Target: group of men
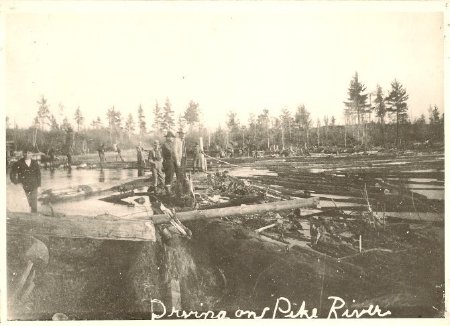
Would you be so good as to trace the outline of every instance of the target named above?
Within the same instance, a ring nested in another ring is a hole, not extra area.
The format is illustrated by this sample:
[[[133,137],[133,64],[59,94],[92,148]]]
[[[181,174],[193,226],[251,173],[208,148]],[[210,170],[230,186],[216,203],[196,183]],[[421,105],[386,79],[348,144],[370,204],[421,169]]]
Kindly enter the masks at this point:
[[[165,137],[166,141],[161,146],[158,140],[154,141],[153,146],[148,155],[148,162],[152,170],[153,178],[153,190],[156,194],[158,186],[165,188],[167,194],[171,194],[171,188],[174,176],[176,177],[177,182],[179,189],[182,189],[185,179],[183,174],[186,164],[186,149],[184,135],[182,131],[178,133],[180,137],[176,137],[173,132],[168,131]],[[194,163],[193,172],[196,173],[196,168],[200,169],[200,154],[202,153],[198,144],[196,144],[194,150]],[[138,162],[140,149],[138,147]]]
[[[153,192],[157,192],[158,186],[165,189],[168,195],[172,193],[171,188],[174,177],[175,176],[180,191],[184,185],[185,179],[183,173],[186,163],[186,150],[184,136],[184,132],[179,132],[179,137],[176,137],[173,132],[168,131],[165,137],[166,141],[161,146],[158,140],[154,140],[153,147],[148,152],[148,163],[152,170],[153,178]],[[38,189],[41,185],[41,174],[38,161],[32,159],[32,150],[23,150],[23,157],[12,166],[10,174],[11,182],[15,184],[22,184],[27,200],[32,212],[37,212],[37,199]],[[197,143],[193,150],[193,159],[194,163],[193,168],[194,173],[202,168],[201,160],[203,152]],[[138,157],[138,166],[142,168],[145,164],[144,151],[141,144],[137,145]],[[103,143],[98,149],[101,165],[105,160],[105,148]],[[123,161],[121,156],[119,146],[116,147],[117,156]],[[54,157],[54,152],[52,148],[50,155]]]

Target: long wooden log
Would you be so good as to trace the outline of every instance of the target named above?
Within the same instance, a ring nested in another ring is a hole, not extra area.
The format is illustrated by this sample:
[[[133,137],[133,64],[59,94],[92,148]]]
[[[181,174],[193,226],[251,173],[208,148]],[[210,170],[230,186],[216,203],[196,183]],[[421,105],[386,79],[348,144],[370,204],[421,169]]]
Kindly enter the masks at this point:
[[[163,214],[153,215],[150,222],[147,213],[139,213],[134,215],[132,219],[121,219],[115,216],[110,215],[106,215],[99,217],[92,217],[76,215],[53,217],[40,214],[36,214],[19,212],[7,212],[7,230],[9,233],[36,234],[60,237],[77,238],[85,238],[134,241],[155,241],[156,238],[155,233],[154,224],[168,223],[170,221],[169,217]],[[319,200],[318,198],[307,198],[253,205],[243,205],[235,207],[229,207],[206,210],[201,210],[182,212],[178,213],[177,217],[182,221],[236,216],[259,213],[267,211],[278,211],[298,208],[317,207]]]
[[[155,229],[153,223],[149,220],[139,219],[141,220],[122,219],[109,215],[105,215],[97,218],[84,216],[69,216],[51,217],[37,213],[7,212],[7,232],[13,234],[20,234],[41,235],[71,238],[88,238],[106,240],[148,241],[156,241]]]
[[[44,190],[39,200],[52,203],[69,200],[83,199],[90,195],[99,194],[103,192],[117,190],[122,187],[127,191],[139,186],[145,185],[149,179],[148,175],[141,177],[133,178],[130,180],[112,181],[105,183],[100,183],[89,185],[81,185],[73,187],[58,189],[50,189]]]
[[[236,216],[250,214],[254,214],[269,211],[273,212],[278,211],[298,208],[315,207],[319,204],[319,199],[316,197],[305,199],[298,199],[283,201],[279,201],[261,204],[251,205],[244,205],[238,206],[204,210],[199,210],[176,213],[180,221],[187,221],[201,219],[205,219]],[[167,223],[170,219],[165,215],[158,215],[160,214],[152,216],[152,219],[155,224]]]

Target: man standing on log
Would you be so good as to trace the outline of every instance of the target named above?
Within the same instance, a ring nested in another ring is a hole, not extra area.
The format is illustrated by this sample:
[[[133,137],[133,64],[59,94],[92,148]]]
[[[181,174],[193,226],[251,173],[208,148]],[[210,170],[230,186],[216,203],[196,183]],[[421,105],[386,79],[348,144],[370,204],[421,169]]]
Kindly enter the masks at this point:
[[[31,159],[32,152],[29,150],[23,150],[23,157],[13,165],[10,173],[10,177],[11,181],[15,184],[21,183],[26,195],[32,213],[37,213],[37,199],[38,189],[41,185],[41,174],[39,165],[37,161]]]
[[[154,140],[154,147],[149,152],[148,161],[152,170],[153,178],[154,183],[153,183],[155,195],[157,192],[158,183],[160,186],[164,186],[164,181],[162,167],[162,157],[161,148],[158,140]]]
[[[181,180],[181,152],[178,147],[178,142],[175,142],[175,135],[169,130],[166,135],[166,141],[162,147],[163,167],[165,174],[165,186],[167,194],[170,195],[171,193],[171,186],[174,174],[176,175],[177,181],[180,185]]]

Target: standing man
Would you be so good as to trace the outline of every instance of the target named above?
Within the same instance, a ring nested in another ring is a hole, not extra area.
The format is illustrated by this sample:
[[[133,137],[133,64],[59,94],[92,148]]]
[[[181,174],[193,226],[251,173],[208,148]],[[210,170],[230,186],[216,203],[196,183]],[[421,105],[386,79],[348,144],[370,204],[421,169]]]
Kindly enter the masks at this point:
[[[143,176],[144,172],[145,164],[144,150],[140,141],[137,147],[136,145],[137,156],[137,160],[138,176]]]
[[[39,165],[37,161],[32,159],[32,152],[29,150],[23,150],[23,157],[13,165],[11,170],[10,177],[11,181],[15,184],[21,183],[26,195],[32,213],[37,213],[37,197],[38,189],[41,185],[41,174]]]
[[[201,164],[202,155],[201,157],[202,152],[198,143],[196,143],[194,147],[193,154],[193,173],[196,173],[196,169],[197,167],[200,172],[202,168],[202,162]]]
[[[162,157],[161,148],[158,140],[155,140],[154,143],[153,150],[152,148],[149,152],[148,161],[152,170],[153,178],[154,183],[153,183],[155,195],[157,192],[158,183],[161,187],[164,187],[164,181],[162,167],[162,163],[163,159]]]
[[[103,143],[99,146],[98,151],[98,153],[100,161],[100,165],[102,168],[102,165],[105,161],[105,145]]]
[[[176,174],[178,184],[181,182],[181,152],[175,142],[175,135],[169,130],[166,135],[166,140],[162,148],[163,165],[163,169],[165,173],[165,186],[167,194],[170,195],[171,193],[171,186],[173,179],[174,174]]]
[[[141,169],[145,167],[145,162],[144,151],[145,151],[143,147],[141,142],[140,141],[137,147],[136,145],[137,161],[138,169],[139,167]]]
[[[48,152],[49,160],[49,164],[51,169],[55,168],[54,167],[55,156],[55,152],[53,147],[51,147]]]
[[[74,136],[73,129],[69,126],[66,131],[66,138],[65,142],[66,148],[67,164],[69,169],[71,169],[72,163],[72,158],[74,142]]]
[[[116,153],[116,161],[117,161],[119,157],[123,163],[124,161],[124,160],[122,156],[121,155],[121,150],[119,146],[119,144],[114,144],[114,146]]]

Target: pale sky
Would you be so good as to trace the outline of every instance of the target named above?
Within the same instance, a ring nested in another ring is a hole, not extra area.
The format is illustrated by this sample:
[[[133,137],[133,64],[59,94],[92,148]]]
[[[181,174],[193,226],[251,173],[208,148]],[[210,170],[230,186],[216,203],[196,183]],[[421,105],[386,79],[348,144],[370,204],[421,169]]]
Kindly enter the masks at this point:
[[[136,120],[138,107],[141,103],[147,116],[147,124],[151,124],[151,113],[157,99],[161,107],[168,96],[177,114],[183,112],[191,99],[199,103],[205,125],[213,127],[225,124],[227,111],[236,111],[240,120],[247,123],[249,112],[258,114],[265,108],[277,116],[283,107],[295,112],[297,105],[304,104],[314,118],[333,115],[341,122],[349,83],[356,70],[369,91],[374,91],[378,83],[387,92],[394,77],[403,84],[409,94],[409,112],[413,118],[427,112],[427,106],[436,104],[443,111],[443,52],[443,12],[429,10],[409,11],[408,3],[404,3],[402,11],[382,12],[383,5],[371,10],[343,5],[332,11],[321,6],[307,10],[297,3],[262,4],[255,2],[243,6],[229,2],[223,11],[209,3],[148,4],[136,10],[112,10],[98,5],[95,10],[86,5],[77,8],[60,6],[56,9],[43,7],[33,11],[19,8],[9,10],[5,16],[6,114],[21,127],[30,126],[37,111],[37,102],[42,94],[49,100],[51,111],[61,120],[59,104],[64,104],[64,114],[73,122],[74,111],[79,106],[88,123],[98,116],[106,123],[106,111],[114,105],[125,116],[132,112]]]

